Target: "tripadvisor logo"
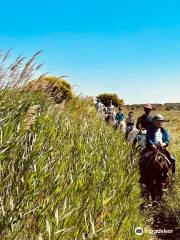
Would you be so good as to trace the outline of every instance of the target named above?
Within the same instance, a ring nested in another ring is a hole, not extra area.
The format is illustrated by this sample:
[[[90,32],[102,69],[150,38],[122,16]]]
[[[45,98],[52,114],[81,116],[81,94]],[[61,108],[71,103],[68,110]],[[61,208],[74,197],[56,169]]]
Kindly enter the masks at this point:
[[[143,228],[139,227],[136,227],[135,230],[136,235],[140,235],[139,236],[143,234]]]

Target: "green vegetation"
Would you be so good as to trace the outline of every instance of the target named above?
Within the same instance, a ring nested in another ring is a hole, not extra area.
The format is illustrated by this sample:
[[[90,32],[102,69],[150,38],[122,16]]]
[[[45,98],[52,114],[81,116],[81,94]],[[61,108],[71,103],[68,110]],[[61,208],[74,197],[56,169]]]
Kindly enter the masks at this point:
[[[44,239],[105,239],[115,239],[131,239],[134,234],[134,227],[143,224],[139,211],[140,198],[139,200],[138,178],[136,167],[131,168],[130,161],[130,151],[120,137],[109,128],[96,116],[96,112],[91,107],[87,108],[88,102],[77,97],[68,102],[63,112],[56,111],[45,98],[19,93],[12,95],[5,93],[1,93],[1,153],[0,157],[1,163],[1,212],[2,216],[0,222],[1,236],[8,239],[28,239],[33,236],[40,236]]]
[[[177,224],[180,228],[180,140],[180,126],[179,111],[177,110],[171,110],[171,112],[167,112],[167,118],[171,121],[168,123],[166,123],[166,126],[169,131],[171,135],[171,147],[170,147],[173,154],[176,158],[176,169],[177,167],[176,174],[176,182],[173,186],[172,191],[168,192],[168,193],[165,197],[165,204],[164,209],[165,207],[168,216],[175,219],[177,223]]]
[[[70,84],[62,78],[60,78],[53,76],[42,76],[35,80],[34,80],[28,83],[27,89],[31,91],[39,91],[43,92],[48,96],[52,97],[55,103],[59,103],[58,104],[64,101],[65,100],[71,99],[73,95],[72,90],[72,88]]]
[[[71,85],[62,79],[42,75],[39,79],[29,82],[32,77],[33,72],[39,68],[34,62],[39,53],[35,54],[31,59],[26,62],[20,57],[16,59],[15,63],[8,65],[6,63],[9,52],[1,55],[2,61],[0,65],[0,180],[0,239],[15,239],[19,240],[34,239],[43,240],[47,239],[58,240],[86,239],[109,240],[115,239],[120,240],[135,240],[140,238],[135,234],[134,228],[138,226],[146,227],[145,219],[140,211],[141,200],[139,196],[140,191],[138,181],[137,156],[133,156],[130,148],[123,140],[118,132],[114,131],[104,123],[94,109],[92,98],[73,96]],[[179,162],[180,154],[179,139],[180,121],[178,117],[179,110],[165,111],[161,109],[161,113],[170,121],[165,124],[171,135],[172,141],[171,149],[177,159],[177,181],[172,191],[167,193],[164,197],[165,201],[164,205],[167,215],[175,217],[180,226],[180,185],[179,176],[180,166]],[[102,99],[98,95],[99,98],[106,105],[112,100],[112,95],[108,94],[102,95]],[[114,95],[113,105],[118,106],[124,102]],[[144,233],[143,240],[150,239]],[[135,116],[139,116],[141,112],[135,111]]]
[[[139,209],[140,204],[137,165],[136,157],[131,158],[131,151],[119,134],[106,125],[97,114],[92,104],[92,99],[75,97],[65,103],[64,109],[61,104],[54,105],[53,98],[47,98],[42,91],[30,91],[18,86],[24,86],[24,78],[18,78],[19,82],[13,83],[14,78],[4,75],[7,79],[7,83],[0,91],[0,213],[0,233],[1,239],[42,239],[103,239],[118,239],[123,240],[140,239],[135,235],[134,228],[145,224]],[[132,160],[136,163],[132,167]],[[26,79],[30,78],[26,74]]]

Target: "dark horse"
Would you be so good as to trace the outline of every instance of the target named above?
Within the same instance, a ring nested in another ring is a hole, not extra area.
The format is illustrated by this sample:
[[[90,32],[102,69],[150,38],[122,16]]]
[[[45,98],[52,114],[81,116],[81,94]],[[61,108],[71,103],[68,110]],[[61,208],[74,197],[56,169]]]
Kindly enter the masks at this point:
[[[114,113],[107,113],[105,117],[105,119],[106,123],[110,125],[114,125],[115,120],[113,114]]]
[[[171,182],[171,177],[172,173],[171,168],[171,163],[163,152],[163,150],[159,150],[155,153],[152,151],[147,152],[146,154],[142,154],[142,156],[140,159],[140,181],[144,186],[145,184],[145,191],[147,195],[147,197],[151,196],[151,200],[154,201],[158,200],[162,197],[163,189],[164,188],[169,186]]]

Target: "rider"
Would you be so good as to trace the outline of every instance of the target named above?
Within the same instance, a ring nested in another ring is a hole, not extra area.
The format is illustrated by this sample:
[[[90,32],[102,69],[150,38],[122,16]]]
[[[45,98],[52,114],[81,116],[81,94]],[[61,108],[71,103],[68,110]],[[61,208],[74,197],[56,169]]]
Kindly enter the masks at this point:
[[[135,122],[134,114],[131,110],[128,114],[128,116],[126,120],[126,125],[129,126],[134,126]]]
[[[115,116],[115,122],[114,127],[115,131],[119,126],[123,127],[120,125],[121,123],[124,119],[124,113],[121,111],[123,110],[122,106],[119,106],[118,109],[118,111]]]
[[[150,104],[145,104],[144,107],[144,114],[142,116],[138,117],[136,125],[136,127],[139,131],[136,136],[133,142],[133,147],[134,149],[138,142],[141,142],[140,147],[141,149],[145,147],[144,145],[145,145],[146,134],[146,130],[151,126],[153,121],[153,117],[150,114],[152,110],[152,105]]]
[[[113,104],[112,105],[112,100],[110,100],[110,102],[107,108],[107,112],[109,113],[113,113],[115,108]]]
[[[153,120],[153,118],[154,117],[150,116],[150,114],[152,110],[152,105],[150,104],[145,104],[144,107],[144,114],[137,119],[136,128],[140,130],[141,129],[147,130],[152,124]]]
[[[128,117],[126,119],[126,137],[127,137],[130,131],[134,128],[135,120],[134,115],[132,111],[131,110],[128,114]]]
[[[113,104],[112,105],[112,100],[110,100],[110,102],[108,106],[107,107],[107,111],[106,112],[107,118],[108,116],[112,118],[113,121],[115,118],[115,108]]]
[[[167,148],[169,145],[169,135],[166,130],[163,126],[162,127],[164,119],[163,116],[159,114],[158,114],[154,116],[153,121],[153,125],[147,130],[146,139],[147,145],[147,149],[152,150],[156,153],[158,149],[162,149],[162,151],[166,156],[168,158],[172,165],[172,173],[175,178],[175,159],[167,149]]]
[[[123,110],[122,106],[119,106],[118,108],[118,112],[116,113],[115,120],[116,120],[119,125],[120,123],[120,122],[124,120],[124,113],[121,111]]]
[[[99,111],[102,105],[99,99],[97,99],[97,101],[95,105],[96,110]]]

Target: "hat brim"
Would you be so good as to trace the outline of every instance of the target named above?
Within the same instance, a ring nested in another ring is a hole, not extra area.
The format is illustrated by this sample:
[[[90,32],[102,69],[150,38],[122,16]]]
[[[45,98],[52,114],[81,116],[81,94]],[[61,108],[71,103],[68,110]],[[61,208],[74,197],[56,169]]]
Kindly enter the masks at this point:
[[[156,118],[152,120],[157,121],[162,121],[163,123],[164,119],[156,119]]]
[[[147,109],[152,110],[152,108],[150,107],[145,107],[144,105],[144,109]]]

